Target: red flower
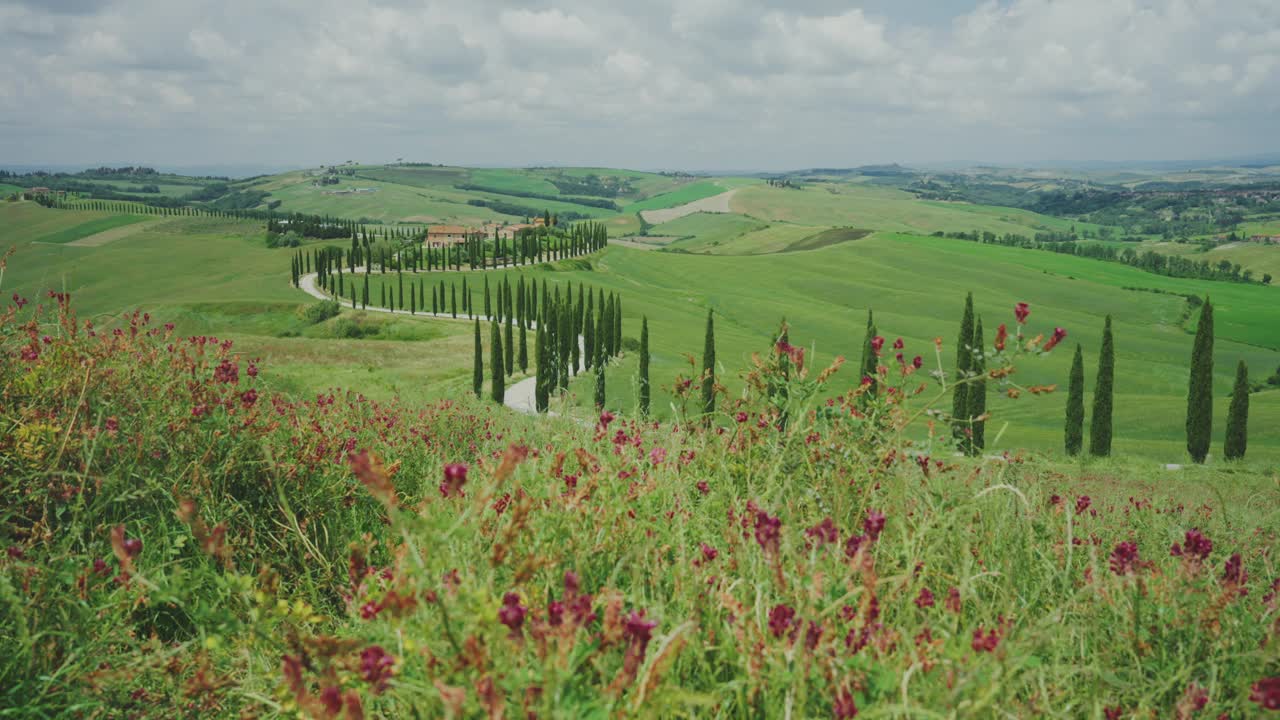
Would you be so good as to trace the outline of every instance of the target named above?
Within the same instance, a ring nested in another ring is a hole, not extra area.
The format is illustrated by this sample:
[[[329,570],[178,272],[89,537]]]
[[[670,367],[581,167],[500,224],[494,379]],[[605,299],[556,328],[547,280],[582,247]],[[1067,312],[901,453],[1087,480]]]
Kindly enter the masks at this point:
[[[1261,679],[1252,685],[1250,699],[1264,709],[1269,710],[1280,710],[1280,675]]]
[[[958,614],[961,612],[962,607],[960,593],[957,587],[951,587],[948,593],[947,599],[945,603],[948,610]]]
[[[1140,563],[1139,552],[1136,543],[1126,541],[1116,545],[1110,557],[1110,567],[1113,573],[1119,576],[1131,574],[1136,570]]]
[[[1000,640],[999,629],[995,628],[984,634],[983,628],[978,628],[974,633],[973,639],[970,646],[977,652],[992,652],[998,647]]]
[[[745,423],[748,419],[748,413],[740,411],[736,413],[735,418],[738,423]]]
[[[771,632],[775,638],[781,637],[790,630],[794,622],[795,614],[795,610],[787,605],[776,605],[770,610],[768,624]]]
[[[598,423],[599,429],[603,430],[608,428],[608,427],[616,417],[613,413],[607,410],[601,412]]]
[[[875,336],[871,341],[871,346],[874,353],[878,356],[880,355],[885,341],[883,337],[879,336]]]
[[[754,530],[755,538],[762,549],[767,553],[776,553],[778,549],[781,523],[777,517],[771,516],[766,512],[762,510],[757,512],[755,517]]]
[[[1227,585],[1236,586],[1242,586],[1248,581],[1248,575],[1243,567],[1241,555],[1238,553],[1233,553],[1225,563],[1224,568],[1223,580]]]
[[[707,562],[715,560],[718,556],[718,550],[711,546],[702,542],[700,548],[703,560]]]
[[[905,346],[903,339],[900,337],[894,341],[893,348],[896,350],[902,350]]]
[[[935,597],[928,587],[923,587],[914,602],[921,609],[932,607],[935,605]]]
[[[498,616],[500,622],[509,628],[513,636],[518,635],[528,612],[527,608],[520,603],[520,598],[517,593],[511,592],[504,595],[503,604],[499,611]]]
[[[123,548],[130,558],[135,557],[143,550],[143,544],[141,540],[137,538],[128,538],[123,541]]]
[[[1197,529],[1193,529],[1186,532],[1184,542],[1180,547],[1176,542],[1171,548],[1171,555],[1202,561],[1208,557],[1213,548],[1213,542]]]
[[[1079,515],[1086,511],[1091,506],[1091,499],[1088,495],[1083,495],[1078,497],[1076,504],[1076,514]]]
[[[651,639],[653,630],[657,627],[657,621],[649,620],[644,617],[645,611],[641,610],[629,614],[624,623],[624,632],[632,643],[638,645],[642,654]]]
[[[809,528],[805,532],[806,536],[816,538],[819,544],[834,543],[838,541],[839,532],[830,517],[827,517],[819,524]]]
[[[1025,323],[1030,313],[1029,306],[1026,302],[1018,302],[1015,307],[1015,316],[1018,323],[1021,324]]]
[[[1043,350],[1045,352],[1049,352],[1067,336],[1067,331],[1061,327],[1056,327],[1050,340],[1044,345]]]
[[[251,408],[256,402],[258,398],[258,392],[254,389],[251,388],[241,393],[240,399],[242,406],[246,408]]]
[[[863,528],[869,538],[873,541],[877,540],[885,525],[886,520],[886,516],[878,511],[874,510],[868,510],[867,517],[864,521]]]
[[[361,653],[360,674],[363,679],[372,685],[375,695],[385,690],[392,673],[395,659],[379,646],[375,645],[364,649]]]
[[[855,717],[858,713],[858,709],[854,701],[853,695],[846,690],[841,690],[836,696],[833,702],[833,717],[837,720],[849,720]]]
[[[913,358],[912,365],[917,371],[923,366],[923,360],[921,356],[918,355]]]
[[[444,470],[444,481],[439,485],[439,490],[442,496],[447,498],[456,495],[461,496],[463,493],[463,487],[467,481],[468,465],[461,463],[450,463],[445,465]]]
[[[995,349],[1002,352],[1005,348],[1008,335],[1007,325],[1002,323],[998,326],[995,342]]]

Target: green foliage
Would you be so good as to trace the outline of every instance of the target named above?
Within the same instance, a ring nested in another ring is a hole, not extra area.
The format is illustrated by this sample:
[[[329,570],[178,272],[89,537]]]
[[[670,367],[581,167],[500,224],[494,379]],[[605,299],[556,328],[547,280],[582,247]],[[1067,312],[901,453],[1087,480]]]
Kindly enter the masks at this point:
[[[701,389],[702,395],[701,410],[708,423],[716,408],[716,355],[713,311],[709,310],[707,314],[702,361]]]
[[[337,302],[332,300],[322,300],[311,304],[300,307],[298,312],[300,317],[307,323],[313,325],[327,320],[340,314],[341,308]]]
[[[474,395],[478,398],[481,397],[482,393],[484,378],[483,353],[481,340],[479,320],[477,318],[474,322],[474,348],[473,371],[472,386]]]
[[[1077,343],[1069,375],[1064,434],[1064,450],[1068,456],[1077,456],[1083,448],[1084,398],[1084,371],[1082,346]]]
[[[1194,462],[1203,463],[1207,456],[1211,442],[1212,424],[1214,320],[1212,303],[1206,298],[1200,314],[1193,346],[1187,398],[1186,431],[1187,450]]]
[[[971,453],[972,447],[971,441],[970,406],[968,395],[974,356],[973,348],[974,320],[973,298],[971,291],[966,296],[959,333],[956,346],[955,381],[953,392],[952,410],[953,432],[957,440],[967,453]]]
[[[505,368],[505,355],[503,347],[502,336],[498,322],[494,321],[491,325],[491,395],[494,402],[500,405],[504,403],[505,393],[505,380],[507,374]]]
[[[1224,459],[1229,460],[1239,460],[1244,458],[1247,449],[1248,433],[1249,398],[1250,390],[1247,365],[1242,359],[1238,364],[1228,414],[1224,452]]]
[[[1094,390],[1092,411],[1090,423],[1090,454],[1096,457],[1110,456],[1112,450],[1115,359],[1111,316],[1107,315],[1105,322],[1099,354],[1098,369]]]
[[[651,394],[649,364],[650,356],[648,319],[645,315],[642,319],[642,325],[639,346],[639,373],[638,390],[639,394],[638,405],[641,416],[646,417],[650,414]]]
[[[966,392],[966,401],[968,405],[968,416],[973,419],[970,441],[971,453],[978,456],[985,447],[985,420],[978,420],[987,412],[987,383],[985,375],[986,367],[982,318],[978,316],[972,340],[972,345],[974,353],[972,365],[970,369],[974,377]]]

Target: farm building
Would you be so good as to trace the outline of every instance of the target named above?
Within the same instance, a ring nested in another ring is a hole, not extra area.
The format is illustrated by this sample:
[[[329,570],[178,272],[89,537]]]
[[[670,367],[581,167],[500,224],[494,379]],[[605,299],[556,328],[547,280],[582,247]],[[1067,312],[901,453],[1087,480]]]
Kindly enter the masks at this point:
[[[426,244],[435,247],[440,247],[457,244],[465,241],[468,236],[475,233],[474,229],[458,225],[437,225],[428,227],[426,240]]]

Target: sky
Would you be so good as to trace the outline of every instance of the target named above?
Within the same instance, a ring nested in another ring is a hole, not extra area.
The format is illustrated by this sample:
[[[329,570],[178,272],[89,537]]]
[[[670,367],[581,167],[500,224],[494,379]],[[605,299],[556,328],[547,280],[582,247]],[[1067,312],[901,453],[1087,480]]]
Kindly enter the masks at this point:
[[[1025,165],[1086,161],[1140,161],[1242,156],[1280,151],[1280,3],[1275,0],[769,0],[551,0],[525,3],[473,0],[0,0],[0,164],[270,165],[300,167],[354,160],[512,166],[554,164],[695,170],[777,170],[897,162],[907,164],[962,162]]]

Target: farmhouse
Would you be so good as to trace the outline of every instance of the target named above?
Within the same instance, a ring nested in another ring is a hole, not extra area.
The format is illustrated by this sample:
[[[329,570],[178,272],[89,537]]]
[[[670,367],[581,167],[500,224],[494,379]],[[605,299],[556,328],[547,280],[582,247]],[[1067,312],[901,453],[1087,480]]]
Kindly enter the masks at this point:
[[[474,232],[470,227],[457,225],[437,225],[428,227],[427,233],[426,244],[435,247],[454,245],[464,242],[468,236]]]
[[[1270,236],[1264,235],[1255,235],[1250,237],[1250,241],[1254,242],[1263,243],[1280,244],[1280,235],[1274,235]]]

